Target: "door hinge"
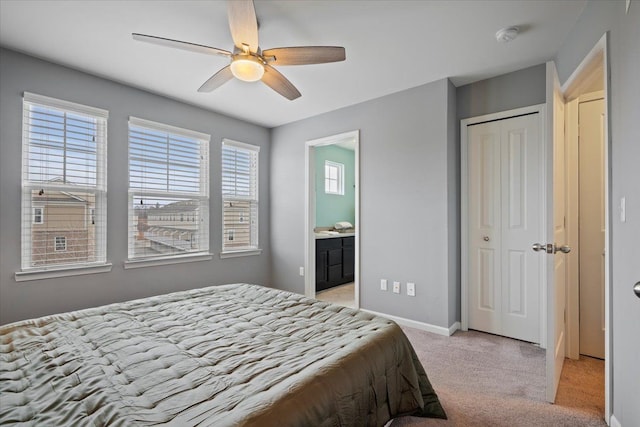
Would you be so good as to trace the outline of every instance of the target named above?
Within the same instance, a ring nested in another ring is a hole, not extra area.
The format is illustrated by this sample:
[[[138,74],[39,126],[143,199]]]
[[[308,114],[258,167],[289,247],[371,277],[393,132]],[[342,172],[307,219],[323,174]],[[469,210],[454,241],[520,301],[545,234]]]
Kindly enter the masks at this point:
[[[566,324],[566,307],[563,311],[564,324]]]

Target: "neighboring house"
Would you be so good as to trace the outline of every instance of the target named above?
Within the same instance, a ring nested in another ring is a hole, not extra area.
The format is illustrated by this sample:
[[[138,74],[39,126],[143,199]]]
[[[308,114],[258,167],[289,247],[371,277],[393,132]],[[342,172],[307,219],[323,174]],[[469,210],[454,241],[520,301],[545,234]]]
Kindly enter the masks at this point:
[[[228,250],[232,250],[245,247],[250,244],[251,222],[251,211],[255,208],[250,201],[238,200],[230,201],[226,199],[223,203],[224,209],[224,213],[223,220],[225,232],[224,239],[224,247]]]
[[[162,206],[158,204],[147,208],[143,207],[135,209],[135,222],[137,231],[135,247],[135,256],[153,253],[173,253],[177,250],[186,252],[198,248],[198,224],[200,216],[199,202],[195,200],[185,200],[167,204]]]
[[[32,251],[31,262],[33,266],[52,265],[69,262],[87,261],[91,262],[95,256],[95,220],[94,216],[95,200],[86,194],[75,194],[59,191],[42,191],[33,195],[32,216]]]

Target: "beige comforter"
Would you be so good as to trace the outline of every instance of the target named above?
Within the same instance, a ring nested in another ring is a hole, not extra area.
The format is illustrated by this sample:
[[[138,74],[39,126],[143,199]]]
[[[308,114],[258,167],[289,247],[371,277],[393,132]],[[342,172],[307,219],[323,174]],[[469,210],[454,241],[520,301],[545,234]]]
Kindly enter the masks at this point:
[[[329,426],[384,425],[390,418],[405,414],[444,417],[444,413],[410,344],[398,326],[390,321],[361,312],[320,302],[298,295],[254,285],[235,284],[181,292],[14,323],[0,327],[0,424],[23,423],[36,426],[73,425],[116,425],[307,426]]]

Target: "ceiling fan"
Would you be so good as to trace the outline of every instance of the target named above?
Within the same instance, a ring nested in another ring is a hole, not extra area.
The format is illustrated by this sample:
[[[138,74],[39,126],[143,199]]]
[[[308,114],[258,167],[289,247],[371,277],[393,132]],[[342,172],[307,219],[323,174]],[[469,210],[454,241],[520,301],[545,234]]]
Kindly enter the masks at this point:
[[[261,81],[287,99],[294,100],[302,95],[293,84],[271,65],[303,65],[336,62],[345,60],[345,47],[323,46],[283,47],[261,50],[258,43],[258,25],[253,0],[229,0],[228,5],[228,17],[230,30],[234,43],[233,52],[208,46],[138,33],[132,33],[133,39],[141,41],[205,54],[226,56],[230,58],[230,64],[220,70],[207,80],[197,91],[202,92],[210,92],[227,82],[234,77],[247,82]]]

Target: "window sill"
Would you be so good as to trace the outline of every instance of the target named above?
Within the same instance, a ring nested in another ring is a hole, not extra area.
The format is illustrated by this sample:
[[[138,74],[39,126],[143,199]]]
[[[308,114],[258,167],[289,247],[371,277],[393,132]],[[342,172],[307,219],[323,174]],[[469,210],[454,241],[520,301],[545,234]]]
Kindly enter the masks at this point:
[[[16,282],[37,280],[71,276],[102,273],[111,271],[112,267],[112,263],[104,263],[106,264],[91,265],[87,265],[75,267],[62,267],[46,269],[30,270],[21,271],[15,273],[15,278]]]
[[[127,269],[141,268],[146,267],[162,265],[167,265],[192,262],[205,261],[212,260],[213,256],[212,254],[198,254],[194,255],[186,255],[166,257],[156,258],[151,259],[131,260],[124,262],[124,268]]]
[[[262,254],[262,249],[249,249],[245,250],[231,251],[221,252],[220,254],[220,259],[239,257],[258,255]]]

